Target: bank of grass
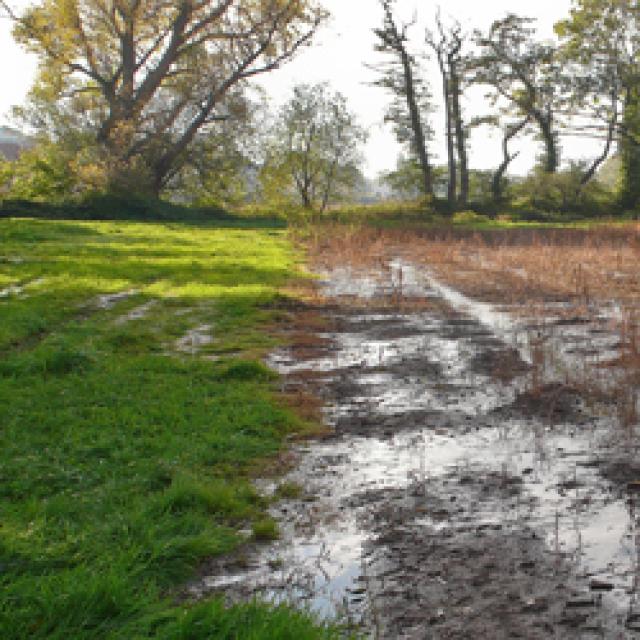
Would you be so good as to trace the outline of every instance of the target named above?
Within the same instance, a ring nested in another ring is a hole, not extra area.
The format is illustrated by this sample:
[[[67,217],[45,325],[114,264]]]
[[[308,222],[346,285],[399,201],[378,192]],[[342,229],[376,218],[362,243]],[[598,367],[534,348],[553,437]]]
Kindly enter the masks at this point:
[[[292,205],[284,208],[265,205],[249,205],[242,208],[242,215],[250,219],[260,220],[271,219],[279,212],[280,216],[286,218],[292,227],[305,229],[329,225],[365,226],[383,229],[405,229],[420,230],[438,228],[456,228],[486,230],[496,229],[586,227],[627,222],[638,218],[635,212],[622,213],[613,209],[595,214],[568,212],[548,212],[537,210],[522,209],[498,210],[486,205],[450,213],[442,202],[433,204],[423,200],[385,201],[364,204],[345,204],[335,205],[323,212],[308,210]]]
[[[277,531],[265,516],[266,501],[251,487],[250,476],[264,469],[281,448],[287,434],[306,426],[276,399],[272,375],[256,358],[274,342],[263,329],[280,287],[296,273],[296,258],[282,230],[227,224],[225,229],[197,225],[78,222],[0,219],[0,593],[0,637],[4,639],[156,638],[161,639],[309,639],[333,637],[337,633],[299,612],[252,603],[228,608],[216,599],[189,605],[177,595],[204,559],[231,551],[255,531],[258,537],[276,537]],[[176,342],[195,327],[205,328],[212,340],[197,350],[186,340],[178,352]]]

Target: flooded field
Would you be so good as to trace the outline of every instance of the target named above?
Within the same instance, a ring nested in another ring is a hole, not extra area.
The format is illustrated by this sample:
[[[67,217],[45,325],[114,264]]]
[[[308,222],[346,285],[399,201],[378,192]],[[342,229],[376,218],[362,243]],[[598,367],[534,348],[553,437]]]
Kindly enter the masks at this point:
[[[345,264],[326,269],[318,286],[322,302],[313,307],[325,327],[271,355],[267,363],[283,375],[283,390],[322,398],[324,422],[331,428],[325,437],[295,447],[287,484],[300,488],[300,495],[277,503],[272,512],[282,527],[282,538],[211,567],[207,576],[191,587],[195,593],[224,592],[230,599],[256,597],[305,605],[321,616],[342,618],[373,638],[640,638],[638,499],[640,495],[640,464],[633,420],[621,421],[621,406],[603,391],[618,386],[623,373],[610,363],[620,356],[620,335],[614,328],[619,311],[615,304],[603,304],[590,316],[571,314],[561,299],[546,305],[544,314],[523,305],[489,302],[469,296],[409,255],[398,255],[361,267]],[[585,367],[598,371],[598,392],[586,385]],[[260,483],[263,492],[275,492],[280,481]],[[637,397],[632,392],[628,416],[637,415]]]

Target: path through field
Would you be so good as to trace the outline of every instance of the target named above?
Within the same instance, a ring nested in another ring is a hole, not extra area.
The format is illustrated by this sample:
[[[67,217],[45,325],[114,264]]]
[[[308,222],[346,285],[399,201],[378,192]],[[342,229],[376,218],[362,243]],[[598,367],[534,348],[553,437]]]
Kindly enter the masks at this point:
[[[325,298],[320,312],[328,328],[271,355],[269,364],[283,375],[285,391],[319,394],[331,435],[295,448],[295,466],[286,479],[303,487],[302,496],[279,503],[274,511],[283,529],[282,541],[215,567],[193,590],[223,592],[232,597],[256,596],[308,606],[322,616],[340,616],[363,627],[371,638],[528,638],[634,638],[640,626],[637,501],[633,438],[611,427],[612,419],[586,402],[583,394],[565,382],[567,370],[585,356],[615,352],[616,338],[608,329],[607,313],[588,324],[546,319],[555,366],[536,371],[535,328],[531,318],[469,299],[413,264],[395,259],[374,269],[336,268],[326,273],[321,288]]]

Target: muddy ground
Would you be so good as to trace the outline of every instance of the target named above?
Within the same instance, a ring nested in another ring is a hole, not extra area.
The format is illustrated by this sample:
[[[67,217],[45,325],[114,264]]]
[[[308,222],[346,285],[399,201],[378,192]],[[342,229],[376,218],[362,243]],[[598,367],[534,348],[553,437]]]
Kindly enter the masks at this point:
[[[325,299],[313,309],[322,319],[304,336],[297,327],[290,347],[272,354],[268,363],[283,374],[283,391],[320,396],[330,434],[294,448],[295,464],[285,480],[303,488],[300,497],[279,502],[273,511],[284,531],[280,542],[247,549],[235,557],[211,565],[192,592],[222,592],[230,599],[256,597],[305,605],[321,616],[339,617],[371,638],[423,639],[514,638],[640,638],[638,529],[636,512],[640,475],[635,434],[617,423],[611,402],[594,400],[569,374],[584,362],[615,355],[616,341],[606,308],[594,318],[545,318],[544,331],[521,309],[502,308],[469,299],[411,263],[396,260],[368,270],[337,268],[325,273],[320,286]],[[277,482],[264,481],[260,489],[274,492]],[[288,311],[293,325],[297,314],[310,312],[303,308]],[[611,368],[603,366],[604,375],[615,377]]]

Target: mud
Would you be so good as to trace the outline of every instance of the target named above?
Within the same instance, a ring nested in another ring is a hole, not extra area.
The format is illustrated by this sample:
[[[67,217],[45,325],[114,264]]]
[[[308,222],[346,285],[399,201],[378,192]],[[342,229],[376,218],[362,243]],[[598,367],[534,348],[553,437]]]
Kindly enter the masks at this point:
[[[568,317],[530,318],[521,309],[495,308],[489,303],[472,300],[436,279],[433,274],[397,259],[370,271],[341,268],[325,273],[322,288],[327,298],[315,336],[272,354],[267,362],[283,374],[283,388],[321,397],[330,436],[294,448],[295,464],[286,479],[305,488],[301,499],[275,502],[272,510],[282,527],[282,540],[265,546],[248,544],[239,555],[214,562],[190,589],[191,594],[222,593],[230,600],[256,597],[308,607],[321,617],[341,618],[371,638],[531,638],[640,638],[640,609],[637,598],[640,571],[637,505],[640,494],[640,472],[634,433],[619,428],[612,416],[595,410],[586,391],[568,382],[567,371],[595,350],[616,358],[615,336],[607,331],[607,322]],[[276,491],[276,482],[263,481],[259,488],[267,493]],[[603,373],[615,382],[616,371],[609,366]],[[544,369],[540,368],[541,351],[545,350]]]

